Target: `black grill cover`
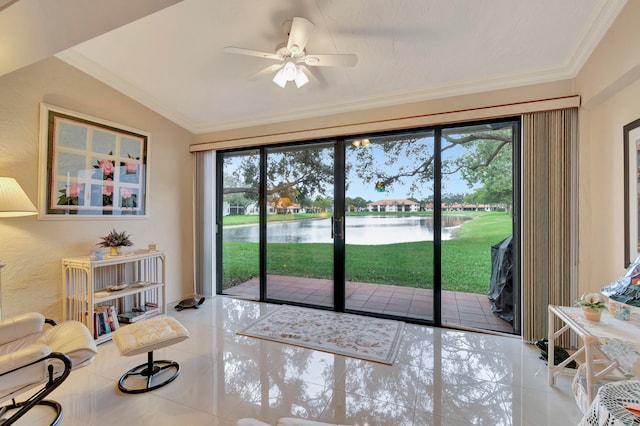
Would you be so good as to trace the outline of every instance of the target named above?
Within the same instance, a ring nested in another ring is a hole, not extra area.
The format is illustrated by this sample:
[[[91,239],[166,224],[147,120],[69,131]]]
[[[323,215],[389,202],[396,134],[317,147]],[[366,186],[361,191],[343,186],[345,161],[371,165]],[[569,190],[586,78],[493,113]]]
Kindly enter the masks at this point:
[[[493,245],[491,251],[492,269],[491,273],[490,286],[488,294],[489,299],[492,303],[492,312],[501,318],[513,324],[513,290],[512,267],[512,236],[509,236],[497,244]]]

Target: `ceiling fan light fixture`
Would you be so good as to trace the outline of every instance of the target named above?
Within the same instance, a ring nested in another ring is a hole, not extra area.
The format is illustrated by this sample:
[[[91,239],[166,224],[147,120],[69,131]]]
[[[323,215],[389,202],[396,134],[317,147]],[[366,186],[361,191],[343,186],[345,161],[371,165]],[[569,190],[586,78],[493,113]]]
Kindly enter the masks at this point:
[[[360,140],[356,140],[352,141],[352,145],[357,148],[358,147],[362,146],[364,148],[370,145],[370,140],[368,139],[362,139]]]
[[[272,81],[282,88],[285,88],[287,81],[288,81],[283,71],[283,67],[282,69],[281,67],[275,75]]]
[[[299,88],[303,86],[309,82],[309,78],[307,76],[300,67],[299,69],[298,67],[296,77],[294,81],[295,81],[297,88]]]
[[[291,61],[287,61],[282,68],[282,71],[287,81],[293,81],[296,79],[298,72],[296,65]]]
[[[315,25],[305,18],[295,16],[292,20],[285,22],[284,26],[288,34],[287,41],[276,46],[275,54],[232,46],[226,46],[223,50],[228,53],[245,55],[278,61],[278,63],[263,69],[256,73],[252,77],[268,75],[276,71],[272,81],[282,88],[286,87],[287,82],[292,81],[299,88],[307,84],[314,75],[309,71],[308,66],[335,67],[354,67],[357,62],[357,56],[353,54],[333,54],[307,55],[306,47]],[[19,0],[0,0],[0,6],[5,2],[10,2]]]

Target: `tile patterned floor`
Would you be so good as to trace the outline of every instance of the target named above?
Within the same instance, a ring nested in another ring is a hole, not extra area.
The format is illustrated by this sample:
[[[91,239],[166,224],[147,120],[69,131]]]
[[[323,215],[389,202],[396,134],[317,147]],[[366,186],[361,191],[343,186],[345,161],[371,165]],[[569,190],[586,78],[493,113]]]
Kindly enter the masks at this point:
[[[433,290],[353,282],[346,282],[346,308],[416,319],[433,320]],[[511,324],[497,316],[491,311],[491,303],[486,295],[442,291],[442,324],[446,326],[489,330],[510,333],[514,332]],[[331,307],[333,302],[332,280],[305,278],[277,275],[268,275],[268,298],[275,300],[283,300],[327,307]],[[259,299],[259,279],[255,278],[227,290],[224,294],[255,300]]]
[[[406,324],[395,365],[390,366],[238,335],[236,333],[279,306],[219,296],[206,300],[200,309],[177,312],[171,308],[168,313],[178,319],[190,332],[191,337],[185,341],[156,351],[156,359],[173,359],[181,364],[181,376],[165,387],[146,394],[126,395],[117,390],[117,379],[128,369],[146,361],[146,354],[122,358],[112,341],[99,345],[99,352],[92,364],[72,372],[70,376],[50,397],[63,405],[62,426],[134,425],[175,426],[208,425],[233,426],[239,418],[251,417],[273,424],[279,417],[292,416],[346,425],[391,426],[460,426],[464,425],[561,426],[579,423],[581,415],[571,392],[571,376],[560,375],[555,386],[548,386],[545,363],[538,359],[538,350],[515,337],[493,335],[410,324]],[[46,424],[35,411],[17,425]]]

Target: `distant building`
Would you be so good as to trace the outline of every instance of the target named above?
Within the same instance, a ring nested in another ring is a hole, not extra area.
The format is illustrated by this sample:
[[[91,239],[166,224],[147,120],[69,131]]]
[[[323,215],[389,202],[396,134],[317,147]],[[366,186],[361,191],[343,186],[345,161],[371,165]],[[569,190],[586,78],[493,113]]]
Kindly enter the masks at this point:
[[[286,213],[289,214],[302,214],[307,212],[305,208],[302,207],[298,204],[294,203],[286,207]]]
[[[406,199],[400,199],[398,200],[381,200],[373,202],[367,204],[367,211],[372,212],[415,212],[420,211],[421,207],[419,203]],[[442,203],[441,205],[442,211],[495,211],[498,206],[487,204],[452,203],[450,204]],[[426,203],[422,206],[424,211],[433,211],[434,207],[434,203]]]
[[[259,207],[257,202],[256,202],[249,204],[245,209],[245,214],[248,215],[255,215],[259,214]],[[274,214],[276,213],[276,209],[271,205],[267,205],[267,214]]]
[[[416,212],[420,210],[420,204],[411,200],[407,199],[399,199],[397,200],[381,200],[373,202],[367,204],[367,210],[370,212]]]

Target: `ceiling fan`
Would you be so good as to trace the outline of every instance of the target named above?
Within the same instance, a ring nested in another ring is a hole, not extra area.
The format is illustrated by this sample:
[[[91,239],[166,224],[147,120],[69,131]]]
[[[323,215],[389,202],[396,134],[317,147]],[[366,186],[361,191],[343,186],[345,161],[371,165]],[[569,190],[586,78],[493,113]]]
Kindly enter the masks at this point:
[[[274,60],[279,62],[260,71],[253,76],[257,77],[275,72],[273,82],[284,88],[289,81],[294,81],[298,88],[309,82],[307,66],[331,66],[352,67],[356,65],[358,59],[355,54],[308,54],[305,49],[315,25],[305,18],[295,17],[292,20],[287,42],[277,46],[275,53],[263,52],[231,46],[227,46],[223,50],[228,53],[252,56]]]

